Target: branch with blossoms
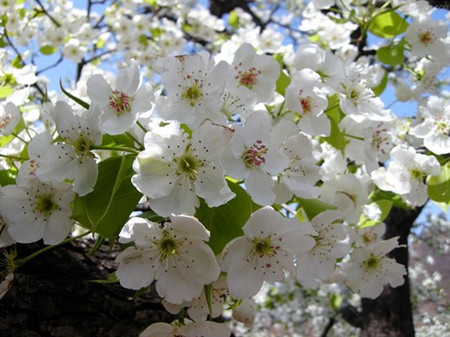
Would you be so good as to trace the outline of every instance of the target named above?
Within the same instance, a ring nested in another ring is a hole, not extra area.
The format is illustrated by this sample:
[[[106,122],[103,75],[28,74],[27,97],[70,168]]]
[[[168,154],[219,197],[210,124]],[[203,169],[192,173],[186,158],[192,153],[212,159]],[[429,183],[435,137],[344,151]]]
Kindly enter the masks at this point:
[[[275,284],[290,275],[306,289],[315,289],[324,283],[338,283],[363,298],[377,299],[386,287],[401,287],[407,279],[406,267],[390,255],[405,244],[404,236],[383,237],[384,221],[399,208],[416,210],[430,200],[449,205],[450,110],[448,102],[429,86],[448,59],[447,33],[442,23],[407,8],[387,4],[379,8],[372,1],[365,7],[330,1],[311,1],[300,29],[315,38],[289,49],[274,41],[278,33],[270,29],[280,14],[281,4],[269,8],[268,20],[258,30],[247,21],[263,11],[246,3],[243,13],[232,7],[236,37],[216,45],[225,22],[200,9],[192,14],[168,7],[169,1],[150,3],[153,27],[135,5],[119,4],[106,12],[105,19],[114,34],[110,41],[103,32],[90,29],[103,18],[90,10],[94,2],[88,2],[88,10],[76,18],[90,21],[77,32],[64,12],[46,13],[42,26],[59,23],[40,49],[51,54],[61,47],[63,56],[78,63],[75,90],[61,89],[65,97],[49,96],[49,102],[35,108],[40,112],[32,118],[28,114],[28,96],[8,92],[0,106],[0,134],[2,174],[0,178],[0,246],[5,247],[42,240],[49,248],[66,241],[76,227],[96,234],[99,244],[107,239],[121,247],[114,278],[125,288],[142,293],[153,284],[167,311],[180,316],[179,322],[151,324],[140,336],[231,336],[230,326],[215,321],[228,307],[236,320],[251,324],[254,307],[252,300],[266,283]],[[382,65],[411,69],[417,76],[410,80],[411,88],[399,78],[392,79],[402,101],[426,94],[423,98],[414,124],[393,114],[379,98],[390,78]],[[36,69],[17,66],[12,70],[2,67],[2,83],[11,92],[36,82]],[[114,57],[121,50],[125,64],[116,75],[87,66],[103,61],[102,56]],[[377,36],[387,44],[378,46],[375,59],[363,57],[367,33]],[[181,54],[182,48],[212,46],[216,53]],[[258,34],[262,41],[256,46],[245,41],[246,34]],[[7,274],[13,274],[23,263],[10,259]],[[360,31],[357,46],[350,44],[353,32]],[[173,11],[179,16],[175,22],[167,19]],[[56,38],[70,32],[67,42]],[[405,21],[405,15],[414,15],[411,23]],[[166,30],[154,25],[165,21]],[[347,6],[352,6],[351,16],[346,16]],[[324,13],[333,4],[338,9]],[[19,30],[11,36],[20,38]]]

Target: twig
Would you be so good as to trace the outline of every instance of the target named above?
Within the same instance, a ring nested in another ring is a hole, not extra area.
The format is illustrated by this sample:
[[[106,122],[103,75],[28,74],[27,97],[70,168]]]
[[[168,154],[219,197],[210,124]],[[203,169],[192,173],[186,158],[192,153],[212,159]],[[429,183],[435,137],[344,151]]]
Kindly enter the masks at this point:
[[[35,0],[40,7],[42,11],[57,27],[61,27],[61,24],[45,9],[40,0]]]

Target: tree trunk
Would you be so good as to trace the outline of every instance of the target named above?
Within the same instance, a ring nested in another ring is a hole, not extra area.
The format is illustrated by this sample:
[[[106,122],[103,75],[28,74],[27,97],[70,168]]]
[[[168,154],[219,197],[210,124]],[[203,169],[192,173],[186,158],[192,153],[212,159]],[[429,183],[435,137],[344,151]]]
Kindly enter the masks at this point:
[[[175,318],[166,313],[154,292],[150,291],[134,298],[134,292],[123,288],[117,283],[98,283],[89,281],[97,279],[105,280],[115,269],[114,260],[117,253],[104,246],[92,257],[87,256],[91,243],[85,239],[49,251],[30,261],[16,271],[13,285],[9,292],[0,302],[0,337],[33,337],[46,336],[83,337],[100,336],[135,337],[151,323],[159,321],[171,321]],[[18,245],[17,250],[24,257],[44,246],[37,244],[30,245]]]
[[[366,299],[362,299],[362,308],[361,319],[362,325],[360,337],[411,337],[415,335],[414,330],[412,311],[412,307],[410,297],[410,287],[408,273],[405,277],[405,283],[401,286],[394,288],[386,286],[381,296],[374,300]],[[420,212],[420,209],[412,210],[407,210],[399,208],[393,208],[390,214],[385,220],[386,228],[385,239],[397,236],[400,236],[399,243],[407,247],[397,248],[388,255],[393,258],[398,262],[408,267],[408,237],[413,223]]]

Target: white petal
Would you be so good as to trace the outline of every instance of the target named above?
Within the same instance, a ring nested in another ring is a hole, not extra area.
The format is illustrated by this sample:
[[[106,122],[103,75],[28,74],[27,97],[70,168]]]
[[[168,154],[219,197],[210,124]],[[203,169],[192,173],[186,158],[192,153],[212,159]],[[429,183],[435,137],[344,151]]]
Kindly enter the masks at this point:
[[[137,63],[133,60],[132,60],[129,67],[119,70],[116,81],[116,89],[127,94],[134,94],[138,88],[140,80],[139,67]]]
[[[235,197],[235,195],[230,189],[225,179],[225,174],[222,168],[217,164],[215,165],[210,165],[199,168],[199,172],[197,178],[194,183],[195,189],[195,193],[199,196],[203,198],[209,207],[216,207],[225,203]]]
[[[86,83],[87,88],[86,90],[89,97],[93,103],[98,104],[105,107],[108,103],[110,98],[109,97],[113,92],[110,85],[106,81],[102,75],[96,74],[89,78]]]
[[[122,286],[129,289],[138,290],[151,284],[155,277],[155,272],[157,260],[155,254],[150,251],[146,251],[142,249],[138,249],[134,247],[128,247],[117,256],[116,261],[119,265],[116,274]],[[153,261],[149,259],[153,257]]]
[[[276,196],[273,190],[274,182],[268,174],[258,169],[251,169],[249,174],[245,181],[246,186],[248,191],[254,202],[260,205],[270,205],[274,203]]]

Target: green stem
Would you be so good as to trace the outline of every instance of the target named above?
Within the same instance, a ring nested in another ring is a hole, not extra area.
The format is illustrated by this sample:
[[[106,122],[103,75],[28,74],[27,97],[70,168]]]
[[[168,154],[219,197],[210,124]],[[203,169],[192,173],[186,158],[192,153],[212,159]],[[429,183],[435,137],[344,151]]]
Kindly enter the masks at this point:
[[[327,109],[324,110],[325,113],[339,106],[339,103],[337,103],[333,105],[332,106],[327,108]]]
[[[139,145],[141,150],[143,150],[145,148],[143,144],[131,134],[128,132],[124,133],[129,137],[136,143]]]
[[[135,149],[127,147],[115,146],[111,147],[107,146],[98,145],[96,146],[91,146],[91,149],[94,150],[101,150],[118,151],[122,151],[137,154],[138,152],[140,152]]]
[[[1,157],[9,159],[19,160],[23,161],[22,160],[24,161],[28,159],[28,158],[19,157],[19,156],[6,155],[0,154],[0,158]]]
[[[15,260],[14,262],[16,267],[17,268],[23,265],[41,254],[67,243],[74,241],[91,233],[90,231],[87,232],[74,237],[69,238],[65,240],[58,244],[54,245],[47,246],[40,250],[24,258]]]
[[[363,141],[366,140],[362,137],[360,137],[352,135],[345,133],[344,132],[344,136],[355,139]]]
[[[137,125],[141,128],[144,133],[146,133],[149,131],[138,121],[137,120]]]
[[[28,144],[28,142],[15,133],[13,132],[10,134],[12,135],[18,139],[26,144]]]

